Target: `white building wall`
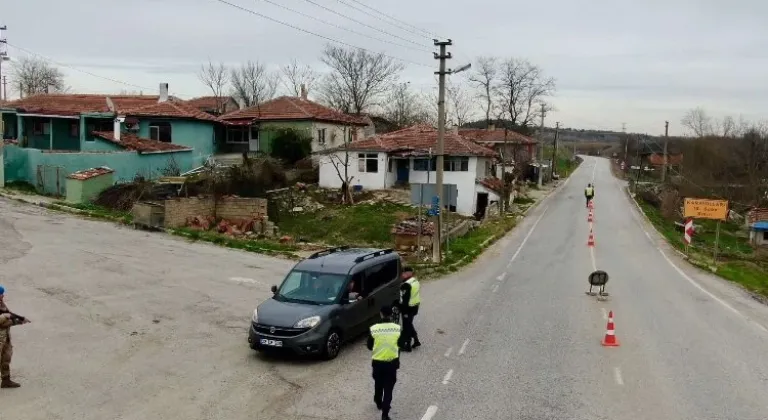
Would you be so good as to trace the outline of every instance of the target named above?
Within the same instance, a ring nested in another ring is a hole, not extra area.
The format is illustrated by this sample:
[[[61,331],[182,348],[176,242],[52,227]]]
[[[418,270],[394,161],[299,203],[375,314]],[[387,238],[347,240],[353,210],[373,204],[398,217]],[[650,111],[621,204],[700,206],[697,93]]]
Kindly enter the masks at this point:
[[[478,157],[469,157],[468,166],[468,171],[444,171],[443,184],[455,184],[458,191],[456,212],[465,215],[472,215],[475,210],[475,203],[476,199],[475,188],[477,176]],[[432,171],[429,172],[429,182],[427,182],[427,171],[414,171],[412,163],[409,178],[409,183],[425,183],[434,184],[436,179],[436,172]]]
[[[342,146],[344,144],[345,134],[352,130],[353,133],[357,131],[357,139],[360,140],[364,138],[364,127],[342,125],[322,122],[313,122],[312,127],[312,152],[316,152],[325,149]],[[318,130],[322,129],[326,129],[325,140],[325,144],[320,144]]]
[[[384,189],[387,175],[386,153],[376,153],[378,162],[377,173],[360,172],[358,154],[364,152],[351,152],[336,152],[333,158],[329,155],[317,155],[319,166],[319,186],[323,188],[341,188],[342,181],[337,172],[332,160],[337,164],[340,172],[344,175],[344,163],[346,159],[346,153],[350,154],[347,164],[348,170],[347,174],[351,177],[351,186],[362,185],[364,190],[375,190]]]

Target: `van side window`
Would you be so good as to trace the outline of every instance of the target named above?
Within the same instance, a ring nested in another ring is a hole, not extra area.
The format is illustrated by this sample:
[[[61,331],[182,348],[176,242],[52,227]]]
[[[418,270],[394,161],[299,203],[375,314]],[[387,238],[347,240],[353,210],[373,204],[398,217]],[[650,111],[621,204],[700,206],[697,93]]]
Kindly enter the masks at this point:
[[[366,295],[387,284],[397,278],[398,265],[397,260],[394,260],[373,266],[365,270],[366,276],[364,284],[364,294]]]
[[[346,294],[353,292],[360,294],[362,293],[362,286],[364,282],[364,272],[362,271],[353,275],[350,281],[352,284],[351,290],[349,290],[349,285],[348,283],[347,288]]]

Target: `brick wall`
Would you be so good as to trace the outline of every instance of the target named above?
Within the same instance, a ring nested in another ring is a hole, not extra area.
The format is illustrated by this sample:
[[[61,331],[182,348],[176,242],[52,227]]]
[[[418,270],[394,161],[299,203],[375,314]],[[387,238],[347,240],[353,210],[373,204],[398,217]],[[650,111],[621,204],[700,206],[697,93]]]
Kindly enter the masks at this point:
[[[184,226],[188,218],[197,216],[201,216],[205,217],[214,215],[214,200],[211,198],[189,197],[191,198],[173,198],[165,201],[165,227],[170,228],[174,228]],[[262,218],[267,220],[267,200],[260,198],[251,198],[230,197],[220,199],[217,204],[215,211],[217,217],[232,220]]]

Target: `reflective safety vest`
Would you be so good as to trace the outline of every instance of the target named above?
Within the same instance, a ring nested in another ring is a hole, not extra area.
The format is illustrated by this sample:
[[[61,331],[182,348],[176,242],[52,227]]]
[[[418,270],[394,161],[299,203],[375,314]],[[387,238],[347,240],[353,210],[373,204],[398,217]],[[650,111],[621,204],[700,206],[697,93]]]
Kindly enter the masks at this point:
[[[593,196],[594,194],[594,188],[590,187],[587,187],[585,190],[586,197],[587,196]]]
[[[420,284],[416,277],[412,277],[405,282],[411,286],[410,297],[408,304],[408,306],[413,307],[420,304]]]
[[[379,361],[389,362],[399,357],[399,350],[398,343],[401,333],[401,325],[389,322],[384,322],[370,326],[370,332],[374,341],[372,353],[372,360]]]

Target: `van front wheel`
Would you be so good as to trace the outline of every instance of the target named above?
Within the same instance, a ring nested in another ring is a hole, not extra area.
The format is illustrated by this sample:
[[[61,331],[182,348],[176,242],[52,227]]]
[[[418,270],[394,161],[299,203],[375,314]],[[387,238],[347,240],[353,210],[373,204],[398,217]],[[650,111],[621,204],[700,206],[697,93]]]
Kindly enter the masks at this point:
[[[326,337],[325,342],[323,346],[323,357],[327,360],[331,360],[336,358],[339,354],[342,342],[341,341],[341,337],[336,330],[331,330]]]

